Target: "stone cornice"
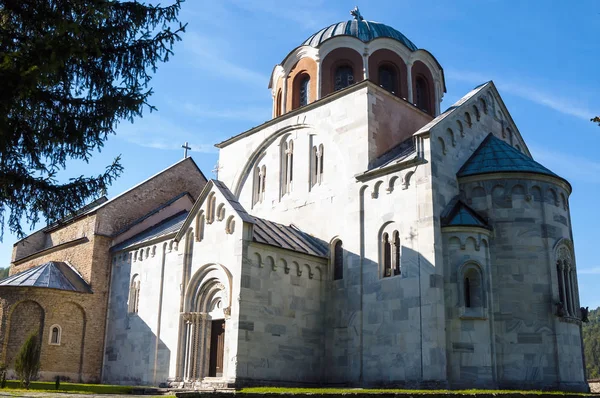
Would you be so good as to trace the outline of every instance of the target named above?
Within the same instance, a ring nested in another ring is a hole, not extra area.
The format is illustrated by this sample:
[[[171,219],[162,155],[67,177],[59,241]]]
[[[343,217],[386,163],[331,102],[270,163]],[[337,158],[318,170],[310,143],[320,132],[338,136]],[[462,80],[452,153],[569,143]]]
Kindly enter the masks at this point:
[[[572,193],[572,187],[566,180],[560,177],[528,172],[496,172],[494,173],[487,173],[468,176],[458,178],[458,182],[461,184],[473,182],[496,180],[517,180],[522,179],[533,180],[555,184],[567,191],[569,195]]]
[[[17,259],[12,262],[13,265],[19,265],[31,260],[39,257],[45,255],[61,250],[81,244],[89,242],[89,240],[86,236],[81,238],[75,239],[49,248],[38,251],[24,257]]]

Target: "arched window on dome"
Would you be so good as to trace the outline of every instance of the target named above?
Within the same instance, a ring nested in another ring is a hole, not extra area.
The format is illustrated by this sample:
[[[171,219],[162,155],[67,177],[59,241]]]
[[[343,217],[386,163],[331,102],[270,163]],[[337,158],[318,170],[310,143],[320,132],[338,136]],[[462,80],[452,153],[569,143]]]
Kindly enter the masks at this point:
[[[310,76],[305,74],[303,75],[302,75],[300,79],[299,90],[299,106],[304,106],[308,104],[309,103],[310,93]]]
[[[427,83],[426,79],[421,76],[417,76],[416,79],[416,104],[417,108],[429,113],[430,111],[430,104],[428,83]]]
[[[340,90],[353,84],[354,82],[353,70],[352,66],[346,64],[340,66],[335,70],[334,81],[334,91]]]
[[[283,90],[279,89],[276,96],[275,113],[275,115],[276,117],[281,116],[282,112],[282,91]]]
[[[398,79],[398,75],[395,69],[392,65],[385,64],[380,66],[378,70],[379,82],[380,87],[381,87],[395,95],[398,95],[399,89],[397,86]]]

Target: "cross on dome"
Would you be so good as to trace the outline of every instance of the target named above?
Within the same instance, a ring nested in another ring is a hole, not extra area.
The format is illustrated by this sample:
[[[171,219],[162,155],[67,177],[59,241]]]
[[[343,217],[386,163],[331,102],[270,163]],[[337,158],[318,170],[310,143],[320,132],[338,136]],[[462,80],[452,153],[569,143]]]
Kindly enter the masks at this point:
[[[358,20],[362,20],[364,19],[359,10],[358,6],[354,6],[356,7],[354,9],[350,11],[350,13],[354,18],[354,19]]]

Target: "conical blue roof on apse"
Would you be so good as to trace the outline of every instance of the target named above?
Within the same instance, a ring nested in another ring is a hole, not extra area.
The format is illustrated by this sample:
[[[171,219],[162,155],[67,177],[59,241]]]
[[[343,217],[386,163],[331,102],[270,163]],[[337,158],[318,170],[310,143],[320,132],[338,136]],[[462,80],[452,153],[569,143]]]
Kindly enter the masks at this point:
[[[504,172],[522,172],[542,174],[560,178],[560,177],[542,165],[502,140],[490,133],[466,162],[457,173],[457,177],[462,177],[481,174]]]

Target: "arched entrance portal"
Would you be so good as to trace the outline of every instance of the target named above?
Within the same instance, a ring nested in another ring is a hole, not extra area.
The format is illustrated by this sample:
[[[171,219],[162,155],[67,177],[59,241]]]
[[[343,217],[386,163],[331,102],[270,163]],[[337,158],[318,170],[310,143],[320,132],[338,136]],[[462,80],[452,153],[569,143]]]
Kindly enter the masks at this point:
[[[181,317],[180,348],[180,357],[178,375],[181,380],[189,382],[199,381],[207,377],[224,377],[226,373],[226,363],[224,359],[227,353],[226,334],[228,320],[230,316],[231,282],[231,276],[225,267],[215,264],[210,264],[202,267],[196,272],[190,281],[186,293],[183,312]]]

